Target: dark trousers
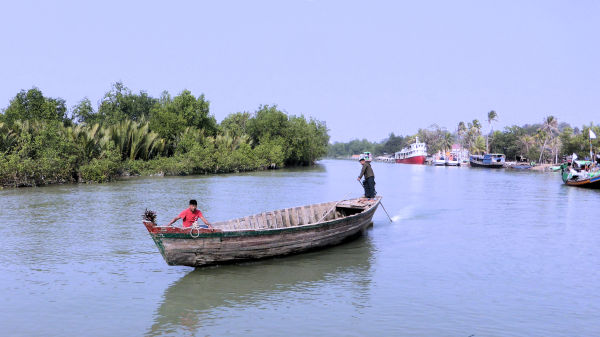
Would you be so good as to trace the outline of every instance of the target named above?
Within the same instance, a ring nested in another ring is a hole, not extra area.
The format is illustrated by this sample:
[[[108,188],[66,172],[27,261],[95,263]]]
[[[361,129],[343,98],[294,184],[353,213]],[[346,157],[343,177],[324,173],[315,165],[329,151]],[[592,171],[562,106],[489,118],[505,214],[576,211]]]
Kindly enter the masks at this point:
[[[374,198],[376,194],[375,187],[375,181],[374,177],[368,177],[370,178],[366,178],[363,182],[363,185],[365,193],[365,197],[368,198]]]

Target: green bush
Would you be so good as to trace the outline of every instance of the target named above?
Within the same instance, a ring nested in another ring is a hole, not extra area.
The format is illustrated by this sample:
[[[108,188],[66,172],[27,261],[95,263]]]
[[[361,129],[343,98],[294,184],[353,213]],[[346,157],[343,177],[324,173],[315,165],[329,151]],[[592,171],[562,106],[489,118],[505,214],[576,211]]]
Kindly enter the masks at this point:
[[[81,179],[85,182],[94,182],[101,183],[110,181],[116,178],[119,174],[121,166],[120,153],[114,149],[110,149],[104,153],[101,158],[94,158],[91,162],[80,167],[80,171]]]

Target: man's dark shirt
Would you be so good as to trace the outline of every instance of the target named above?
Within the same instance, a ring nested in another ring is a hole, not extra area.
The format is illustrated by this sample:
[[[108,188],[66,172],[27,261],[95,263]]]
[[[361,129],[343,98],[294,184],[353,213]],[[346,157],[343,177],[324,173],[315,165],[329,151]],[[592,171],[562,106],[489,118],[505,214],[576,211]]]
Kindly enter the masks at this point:
[[[364,165],[363,163],[362,165],[362,169],[360,173],[359,178],[362,178],[364,175],[365,179],[366,179],[370,177],[374,177],[374,173],[372,168],[371,167],[370,163],[365,161]]]

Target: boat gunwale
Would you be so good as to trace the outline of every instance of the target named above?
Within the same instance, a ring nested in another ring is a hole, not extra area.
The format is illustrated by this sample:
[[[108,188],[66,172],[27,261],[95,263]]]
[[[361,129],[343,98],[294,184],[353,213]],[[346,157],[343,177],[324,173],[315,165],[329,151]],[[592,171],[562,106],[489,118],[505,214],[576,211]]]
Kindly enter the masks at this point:
[[[226,237],[254,236],[278,234],[288,232],[293,232],[312,229],[322,227],[328,225],[333,225],[346,220],[356,218],[360,216],[364,216],[370,212],[374,211],[381,201],[381,197],[375,197],[376,202],[366,208],[361,212],[340,218],[323,221],[311,224],[306,224],[281,228],[244,229],[240,230],[201,231],[197,236],[191,237],[190,231],[180,232],[158,232],[154,233],[149,230],[149,234],[155,239],[169,238],[172,239],[193,239],[193,240],[205,238]],[[340,202],[356,199],[348,199],[335,202],[336,207]],[[151,226],[155,228],[169,228],[165,226]],[[318,203],[304,206],[319,205]],[[149,223],[148,221],[144,221],[144,224]],[[305,207],[303,206],[296,206],[299,207]]]

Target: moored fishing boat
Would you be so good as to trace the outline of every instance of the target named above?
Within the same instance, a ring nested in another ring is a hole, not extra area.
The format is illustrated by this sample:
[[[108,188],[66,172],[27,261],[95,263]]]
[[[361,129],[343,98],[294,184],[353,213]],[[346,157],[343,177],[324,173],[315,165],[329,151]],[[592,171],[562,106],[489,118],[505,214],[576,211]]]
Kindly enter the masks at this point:
[[[213,229],[193,227],[189,228],[158,226],[153,219],[146,218],[144,224],[166,262],[170,265],[184,265],[194,267],[286,255],[338,244],[361,233],[372,224],[372,218],[381,200],[381,196],[370,200],[361,198],[283,209],[225,221],[213,223]]]
[[[482,155],[470,155],[470,166],[473,167],[496,168],[500,168],[504,167],[505,159],[504,154],[486,154]]]
[[[562,179],[565,184],[569,186],[574,186],[592,188],[600,188],[600,170],[597,168],[593,169],[589,169],[592,165],[592,161],[579,161],[575,160],[571,166],[567,163],[560,165]]]

